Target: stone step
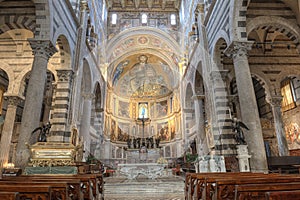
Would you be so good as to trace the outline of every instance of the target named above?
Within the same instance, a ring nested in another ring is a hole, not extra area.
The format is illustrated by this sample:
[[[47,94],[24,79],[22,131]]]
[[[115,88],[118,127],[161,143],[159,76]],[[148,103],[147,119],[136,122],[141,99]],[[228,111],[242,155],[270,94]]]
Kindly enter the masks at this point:
[[[111,196],[120,196],[124,195],[125,196],[140,195],[140,194],[152,196],[155,195],[165,195],[174,194],[172,195],[183,197],[184,191],[184,181],[182,177],[176,177],[178,178],[171,177],[173,178],[160,178],[153,180],[145,178],[139,178],[135,180],[128,180],[124,178],[106,178],[104,186],[104,197]]]

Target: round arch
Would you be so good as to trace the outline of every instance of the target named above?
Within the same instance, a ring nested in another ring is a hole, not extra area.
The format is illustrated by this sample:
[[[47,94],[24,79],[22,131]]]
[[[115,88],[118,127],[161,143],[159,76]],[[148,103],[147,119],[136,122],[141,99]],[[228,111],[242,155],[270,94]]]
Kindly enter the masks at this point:
[[[261,27],[268,28],[275,28],[276,30],[277,31],[282,33],[288,37],[292,41],[297,45],[299,44],[300,40],[300,28],[295,24],[286,19],[281,17],[271,16],[261,16],[253,19],[247,23],[247,34],[249,35],[252,31]]]

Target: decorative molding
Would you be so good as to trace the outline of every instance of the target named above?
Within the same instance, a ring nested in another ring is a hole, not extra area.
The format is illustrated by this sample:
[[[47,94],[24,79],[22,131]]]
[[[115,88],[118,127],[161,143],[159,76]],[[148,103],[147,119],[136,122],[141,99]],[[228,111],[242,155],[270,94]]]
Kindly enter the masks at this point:
[[[51,41],[49,40],[41,40],[29,38],[28,40],[31,46],[32,50],[34,56],[38,56],[43,57],[47,60],[54,54],[58,51]]]
[[[254,42],[250,41],[243,42],[237,41],[233,41],[224,51],[226,56],[231,57],[234,59],[241,57],[248,56],[248,51],[252,49],[252,46]]]
[[[4,100],[6,100],[8,104],[8,105],[17,106],[23,101],[25,100],[24,98],[17,96],[4,96]]]
[[[71,70],[55,70],[57,71],[58,81],[61,82],[70,82],[73,78],[74,72]]]

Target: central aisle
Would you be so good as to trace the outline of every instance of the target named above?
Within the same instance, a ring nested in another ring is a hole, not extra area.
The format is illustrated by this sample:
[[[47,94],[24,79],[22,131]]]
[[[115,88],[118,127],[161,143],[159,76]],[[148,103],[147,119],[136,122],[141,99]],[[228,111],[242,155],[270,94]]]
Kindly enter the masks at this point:
[[[119,199],[126,200],[184,200],[184,178],[179,176],[174,176],[164,177],[158,178],[154,180],[141,176],[140,176],[135,180],[128,180],[123,177],[108,177],[104,178],[105,183],[104,186],[104,199],[107,200],[121,200]]]

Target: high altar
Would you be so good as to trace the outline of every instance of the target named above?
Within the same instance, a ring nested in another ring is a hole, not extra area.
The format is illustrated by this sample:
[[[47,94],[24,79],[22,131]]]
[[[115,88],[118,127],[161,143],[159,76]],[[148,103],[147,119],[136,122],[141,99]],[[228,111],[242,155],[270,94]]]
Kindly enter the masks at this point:
[[[118,169],[119,173],[125,175],[129,180],[136,179],[139,175],[143,175],[150,179],[154,179],[162,175],[163,172],[167,164],[166,160],[161,158],[160,155],[160,149],[149,149],[149,150],[144,147],[140,148],[142,149],[136,150],[128,150],[127,153],[127,159],[126,164],[120,164],[118,165]]]

